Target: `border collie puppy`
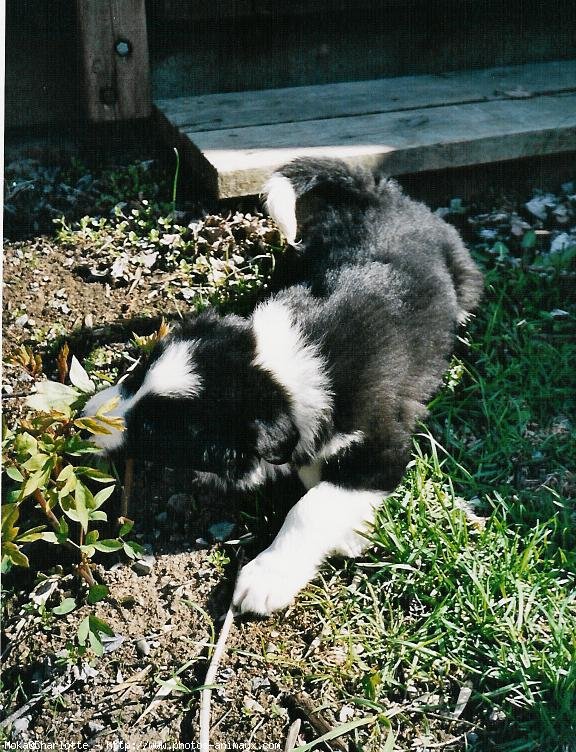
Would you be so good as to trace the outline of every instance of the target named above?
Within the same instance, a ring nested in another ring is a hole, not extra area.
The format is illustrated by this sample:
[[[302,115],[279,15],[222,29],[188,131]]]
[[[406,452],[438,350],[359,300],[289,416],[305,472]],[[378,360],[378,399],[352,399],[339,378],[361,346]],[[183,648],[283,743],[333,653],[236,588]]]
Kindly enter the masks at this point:
[[[102,450],[193,469],[198,484],[218,484],[223,489],[253,489],[279,475],[297,472],[303,484],[303,497],[293,506],[273,544],[242,569],[234,596],[236,610],[265,615],[287,606],[329,555],[358,556],[367,546],[366,534],[377,506],[400,481],[409,457],[411,435],[417,421],[426,414],[426,404],[440,384],[451,353],[457,329],[478,303],[483,281],[456,231],[424,206],[407,198],[393,181],[331,159],[299,159],[277,170],[265,187],[268,210],[292,246],[293,266],[289,272],[290,284],[259,305],[249,319],[203,312],[161,340],[148,362],[117,385],[94,396],[84,410],[89,415],[116,395],[120,401],[112,413],[124,418],[126,430],[98,438]]]

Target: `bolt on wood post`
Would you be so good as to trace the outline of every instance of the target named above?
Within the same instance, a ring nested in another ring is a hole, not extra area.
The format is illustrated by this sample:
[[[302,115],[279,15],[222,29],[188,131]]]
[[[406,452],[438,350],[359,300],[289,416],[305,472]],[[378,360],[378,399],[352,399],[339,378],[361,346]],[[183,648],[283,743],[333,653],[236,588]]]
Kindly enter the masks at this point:
[[[76,0],[76,4],[82,62],[84,74],[84,87],[86,107],[89,119],[95,122],[109,122],[145,118],[151,114],[151,102],[148,47],[145,8],[145,0]]]

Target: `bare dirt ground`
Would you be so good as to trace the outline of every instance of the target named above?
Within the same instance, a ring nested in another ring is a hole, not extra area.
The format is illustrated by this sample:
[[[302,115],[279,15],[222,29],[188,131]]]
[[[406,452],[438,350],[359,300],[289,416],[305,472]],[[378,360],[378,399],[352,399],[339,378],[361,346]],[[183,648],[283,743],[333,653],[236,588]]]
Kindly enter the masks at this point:
[[[38,582],[33,571],[14,571],[5,578],[3,645],[3,707],[5,744],[63,742],[98,750],[141,748],[151,744],[196,743],[198,731],[198,701],[214,640],[230,601],[240,545],[219,541],[253,534],[256,517],[264,520],[254,541],[244,545],[248,559],[265,546],[283,511],[267,525],[270,514],[252,513],[261,500],[233,503],[228,499],[195,500],[188,494],[185,473],[138,467],[130,511],[137,521],[135,539],[146,547],[146,561],[131,566],[124,559],[98,566],[96,576],[110,588],[110,597],[94,607],[84,606],[57,618],[50,610],[66,596],[78,592],[78,582],[32,546],[32,566],[49,578]],[[68,246],[47,234],[6,243],[4,261],[4,405],[8,423],[24,413],[23,398],[32,391],[35,378],[10,360],[22,344],[43,353],[45,375],[53,377],[55,352],[65,338],[80,359],[99,348],[102,369],[114,368],[125,352],[131,333],[144,320],[144,331],[151,331],[160,318],[187,314],[187,298],[179,294],[181,279],[160,269],[118,285],[108,277],[87,279],[86,268],[95,261],[91,244]],[[304,677],[314,673],[313,656],[321,640],[323,625],[315,612],[297,605],[283,614],[268,620],[247,619],[235,622],[213,692],[212,741],[233,748],[282,749],[291,722],[302,714],[293,696],[305,690],[314,705],[328,705],[323,712],[329,724],[338,725],[339,704],[308,687]],[[115,636],[106,639],[103,657],[79,655],[74,639],[79,624],[89,611],[109,625]],[[41,226],[32,219],[10,224],[17,237],[47,227],[56,209],[40,212]],[[318,730],[305,720],[298,739],[302,743],[318,735]],[[39,205],[32,202],[29,208],[32,216]],[[80,202],[80,213],[85,210],[88,200]],[[277,237],[276,229],[263,227]],[[221,222],[234,223],[230,215]]]
[[[12,571],[4,581],[2,731],[4,743],[67,742],[76,748],[100,750],[143,749],[153,744],[194,749],[198,738],[198,701],[214,641],[230,602],[240,548],[250,557],[267,544],[282,518],[282,507],[274,514],[264,494],[256,499],[192,498],[185,473],[140,466],[131,498],[131,512],[137,521],[134,538],[146,547],[146,556],[134,565],[108,556],[95,573],[110,588],[110,597],[92,607],[82,606],[61,617],[50,609],[82,586],[44,553],[32,549],[33,571]],[[116,283],[106,275],[99,279],[86,273],[91,246],[65,245],[46,232],[47,222],[62,209],[58,201],[56,207],[43,207],[39,226],[30,220],[17,223],[14,237],[23,237],[6,245],[4,267],[4,390],[6,418],[12,422],[23,412],[22,397],[31,392],[35,377],[9,361],[23,343],[44,352],[44,374],[52,378],[56,348],[63,337],[71,341],[71,352],[83,359],[98,350],[98,366],[112,374],[128,350],[131,333],[145,321],[185,314],[189,308],[181,278],[160,268]],[[297,743],[305,744],[320,736],[322,725],[311,719],[307,703],[318,708],[325,730],[367,714],[334,693],[323,679],[322,666],[337,667],[350,658],[331,647],[329,629],[310,587],[286,612],[265,620],[236,620],[214,685],[212,715],[214,749],[283,749],[290,725],[297,718],[303,720]],[[432,748],[469,749],[471,724],[464,719],[428,716],[425,731]],[[103,657],[79,653],[74,637],[88,610],[107,623],[114,634],[105,639]],[[324,573],[324,598],[354,584],[355,564],[338,562]],[[418,725],[411,725],[402,740],[405,748],[420,748]],[[79,217],[99,192],[84,200],[87,191],[76,183]],[[275,232],[264,220],[247,219],[255,232]],[[401,713],[403,702],[415,702],[399,693],[391,715]],[[348,750],[348,742],[339,740],[323,748]],[[58,191],[58,198],[67,202],[68,191]],[[380,749],[367,741],[363,749]],[[286,507],[293,489],[286,489]]]
[[[70,642],[88,609],[82,607],[61,618],[31,612],[29,595],[24,588],[7,603],[4,625],[4,685],[14,693],[4,701],[6,714],[14,713],[11,738],[29,742],[56,740],[85,743],[97,750],[127,744],[191,742],[196,738],[198,692],[193,690],[202,684],[211,648],[213,623],[218,626],[229,605],[238,547],[217,543],[210,526],[223,524],[228,538],[237,539],[242,527],[240,512],[225,499],[214,499],[202,507],[186,493],[186,478],[176,472],[139,468],[130,508],[142,528],[135,536],[149,551],[149,566],[132,567],[122,561],[97,571],[112,593],[107,602],[98,604],[94,613],[111,627],[116,636],[107,643],[105,655],[99,660],[78,659]],[[139,317],[174,316],[186,306],[159,296],[149,297],[156,281],[154,275],[131,289],[83,280],[75,250],[64,249],[47,236],[8,245],[4,255],[4,353],[7,361],[22,343],[48,348],[63,334],[76,330],[79,342],[104,335],[111,353],[123,344],[113,343],[106,323],[123,325],[137,313]],[[307,612],[296,609],[274,620],[239,622],[233,629],[228,652],[217,677],[213,711],[214,741],[252,742],[252,750],[283,741],[290,721],[284,696],[301,685],[297,679],[289,688],[283,675],[274,668],[276,638],[290,644],[290,655],[297,663],[317,635],[318,625],[308,624]],[[24,369],[7,364],[4,385],[7,417],[12,419],[23,409],[19,395],[29,394],[34,380]],[[54,606],[75,584],[70,577],[61,579],[56,570],[52,570],[57,584],[44,605]],[[182,686],[167,685],[176,675]],[[32,696],[35,700],[26,705],[21,699]],[[121,332],[129,337],[130,326]]]

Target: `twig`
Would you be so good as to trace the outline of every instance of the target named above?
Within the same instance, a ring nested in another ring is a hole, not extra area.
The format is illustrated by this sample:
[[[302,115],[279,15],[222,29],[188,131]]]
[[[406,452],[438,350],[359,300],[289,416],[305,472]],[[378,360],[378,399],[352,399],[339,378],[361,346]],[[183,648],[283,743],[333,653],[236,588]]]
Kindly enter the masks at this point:
[[[121,505],[121,517],[129,517],[129,504],[132,490],[134,473],[134,459],[132,458],[126,459]]]
[[[39,702],[44,699],[45,695],[43,692],[39,694],[35,695],[22,706],[3,720],[0,724],[0,728],[4,728],[12,724],[16,720],[25,714]]]
[[[302,714],[319,734],[323,735],[333,731],[333,726],[321,715],[315,709],[314,702],[309,696],[304,693],[298,693],[287,698],[294,708]],[[331,740],[331,745],[342,752],[348,752],[349,748],[347,744],[340,739],[335,738]]]
[[[249,737],[246,747],[249,751],[251,748],[252,740],[258,731],[262,726],[264,723],[265,719],[263,717],[255,726],[252,731]]]
[[[200,695],[199,732],[199,746],[200,752],[209,752],[210,744],[210,737],[211,695],[212,691],[211,687],[214,683],[219,666],[220,661],[225,652],[226,642],[234,619],[235,613],[231,604],[230,604],[207,671],[203,688]],[[236,583],[243,565],[243,550],[241,549],[238,559],[238,568],[236,578]]]
[[[69,539],[62,540],[62,545],[80,557],[81,561],[76,567],[78,573],[87,583],[90,586],[94,585],[95,581],[90,570],[89,566],[86,562],[79,546]],[[40,489],[36,489],[33,494],[34,499],[38,504],[46,516],[51,526],[57,533],[60,532],[60,523],[50,508]]]
[[[291,725],[287,736],[284,748],[284,752],[292,752],[297,743],[297,739],[301,724],[301,719],[297,718]]]
[[[440,749],[454,744],[463,740],[467,735],[470,731],[467,731],[460,735],[444,741],[436,743],[426,743],[426,747],[429,749]]]
[[[24,715],[32,708],[46,697],[55,686],[57,682],[55,680],[43,690],[32,697],[22,706],[4,719],[0,724],[0,728],[4,728],[12,724],[16,720]],[[75,679],[59,691],[60,695],[69,689],[75,683]]]
[[[212,727],[212,731],[214,731],[224,720],[232,711],[234,709],[231,707],[226,711],[225,711],[221,717],[214,723]]]

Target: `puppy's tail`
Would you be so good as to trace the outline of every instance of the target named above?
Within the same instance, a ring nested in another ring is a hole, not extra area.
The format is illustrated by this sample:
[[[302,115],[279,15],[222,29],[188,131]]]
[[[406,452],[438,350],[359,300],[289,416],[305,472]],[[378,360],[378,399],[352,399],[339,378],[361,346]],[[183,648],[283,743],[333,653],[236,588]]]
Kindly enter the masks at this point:
[[[355,197],[365,203],[367,199],[378,196],[378,179],[370,172],[361,168],[351,168],[342,160],[326,158],[299,158],[283,166],[274,173],[264,186],[263,191],[267,211],[274,220],[291,245],[296,243],[297,230],[296,203],[300,197],[313,190],[322,190],[326,198],[332,196],[346,194],[349,201]]]

